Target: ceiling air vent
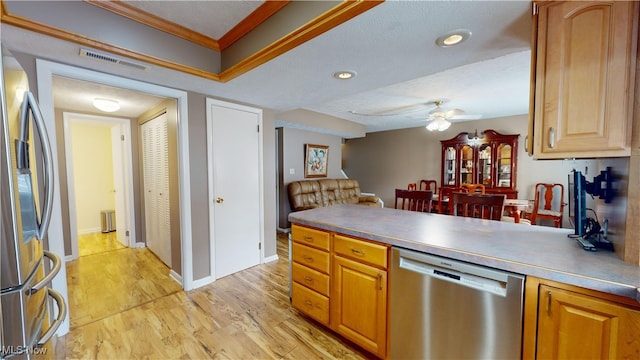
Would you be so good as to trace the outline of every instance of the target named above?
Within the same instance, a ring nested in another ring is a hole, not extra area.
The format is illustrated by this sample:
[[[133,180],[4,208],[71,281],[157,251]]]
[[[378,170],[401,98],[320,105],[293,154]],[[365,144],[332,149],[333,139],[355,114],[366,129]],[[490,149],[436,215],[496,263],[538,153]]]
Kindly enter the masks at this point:
[[[80,56],[94,59],[99,61],[126,66],[140,70],[146,70],[149,68],[146,65],[117,57],[110,55],[98,52],[81,48],[80,51]]]

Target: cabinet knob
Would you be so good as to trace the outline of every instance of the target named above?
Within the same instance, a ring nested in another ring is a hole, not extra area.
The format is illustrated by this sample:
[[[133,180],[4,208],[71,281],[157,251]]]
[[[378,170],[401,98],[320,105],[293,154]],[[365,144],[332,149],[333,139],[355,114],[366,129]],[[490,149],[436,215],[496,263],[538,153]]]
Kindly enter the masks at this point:
[[[224,199],[220,197],[217,197],[215,200],[216,203],[220,203],[219,204],[224,202]]]

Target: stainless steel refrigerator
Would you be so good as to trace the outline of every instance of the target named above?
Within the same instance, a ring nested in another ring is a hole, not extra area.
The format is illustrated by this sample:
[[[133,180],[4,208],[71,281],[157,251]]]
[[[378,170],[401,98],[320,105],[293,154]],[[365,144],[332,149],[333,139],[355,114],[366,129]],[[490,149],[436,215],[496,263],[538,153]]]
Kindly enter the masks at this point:
[[[54,177],[51,150],[43,118],[33,95],[29,90],[27,76],[14,57],[3,46],[2,53],[0,79],[1,114],[0,131],[0,267],[0,359],[30,359],[48,342],[66,316],[66,305],[61,295],[48,286],[60,269],[62,260],[56,255],[43,249],[43,241],[47,235],[53,197],[53,185]],[[39,192],[38,179],[43,186]]]

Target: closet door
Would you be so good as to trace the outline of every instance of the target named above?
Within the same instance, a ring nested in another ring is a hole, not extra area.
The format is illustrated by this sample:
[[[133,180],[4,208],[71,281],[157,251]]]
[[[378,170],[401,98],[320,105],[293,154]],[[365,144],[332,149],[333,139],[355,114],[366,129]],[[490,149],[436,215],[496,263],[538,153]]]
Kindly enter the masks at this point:
[[[147,247],[167,265],[171,267],[171,239],[170,216],[168,146],[167,119],[166,114],[163,114],[143,124],[141,128],[142,136],[143,166],[143,176],[145,200],[145,207],[146,241]]]

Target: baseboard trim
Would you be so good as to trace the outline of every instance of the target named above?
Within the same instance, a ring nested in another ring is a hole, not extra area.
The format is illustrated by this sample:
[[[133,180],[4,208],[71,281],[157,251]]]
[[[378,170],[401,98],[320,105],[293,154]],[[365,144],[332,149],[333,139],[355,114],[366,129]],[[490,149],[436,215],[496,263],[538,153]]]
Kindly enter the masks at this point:
[[[277,254],[275,255],[263,258],[263,264],[266,263],[274,262],[279,260],[279,258]]]
[[[193,281],[191,290],[210,284],[214,282],[214,279],[210,276],[206,276],[206,277],[199,279]]]
[[[183,286],[182,279],[181,275],[176,272],[172,269],[171,268],[169,275],[172,279],[182,286],[182,284]]]
[[[99,233],[101,232],[101,228],[99,226],[98,228],[80,229],[77,231],[78,235],[81,235],[95,233]]]

